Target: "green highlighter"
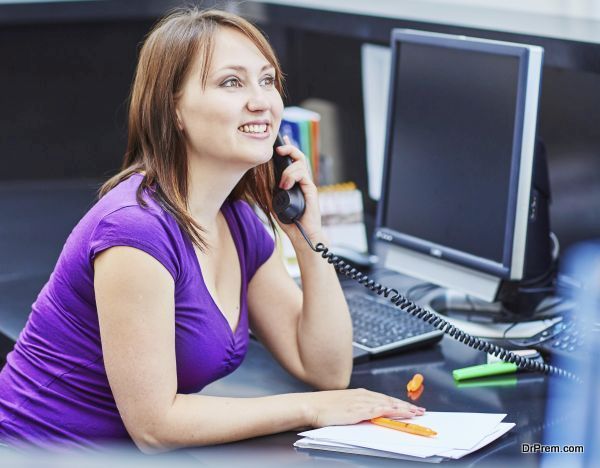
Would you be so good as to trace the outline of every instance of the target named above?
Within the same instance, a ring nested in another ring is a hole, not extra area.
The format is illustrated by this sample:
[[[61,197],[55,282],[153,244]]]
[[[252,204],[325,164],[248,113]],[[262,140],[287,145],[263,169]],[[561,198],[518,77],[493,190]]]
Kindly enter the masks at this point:
[[[470,379],[490,376],[510,373],[514,373],[517,369],[517,365],[513,363],[501,362],[495,362],[497,363],[479,365],[455,370],[452,372],[454,380],[458,381]]]

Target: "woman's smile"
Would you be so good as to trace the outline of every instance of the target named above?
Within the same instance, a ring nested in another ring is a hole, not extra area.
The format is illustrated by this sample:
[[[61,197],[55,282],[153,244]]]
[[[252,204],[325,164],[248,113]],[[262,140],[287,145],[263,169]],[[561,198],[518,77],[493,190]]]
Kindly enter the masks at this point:
[[[244,124],[238,127],[238,131],[248,137],[261,140],[270,138],[271,134],[271,125],[267,123],[263,122],[252,121]]]

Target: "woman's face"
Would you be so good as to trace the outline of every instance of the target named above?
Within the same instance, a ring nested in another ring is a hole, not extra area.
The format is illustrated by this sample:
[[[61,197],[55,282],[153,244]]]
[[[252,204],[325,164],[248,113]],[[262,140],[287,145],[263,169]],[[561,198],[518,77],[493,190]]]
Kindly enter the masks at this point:
[[[189,157],[210,158],[241,165],[249,168],[268,161],[272,155],[272,147],[280,124],[283,105],[281,97],[275,86],[275,70],[258,49],[246,36],[234,29],[221,27],[215,37],[214,50],[205,88],[202,87],[201,62],[197,57],[185,82],[177,104],[178,124],[186,136]]]

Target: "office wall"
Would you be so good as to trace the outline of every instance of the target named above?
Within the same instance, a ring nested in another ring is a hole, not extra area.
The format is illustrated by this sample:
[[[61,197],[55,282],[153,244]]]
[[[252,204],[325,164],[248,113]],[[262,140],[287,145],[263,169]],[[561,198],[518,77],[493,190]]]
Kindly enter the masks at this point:
[[[600,237],[600,74],[545,67],[540,108],[539,133],[548,147],[548,161],[553,200],[551,206],[551,218],[552,226],[564,247],[581,240]]]
[[[89,177],[104,177],[115,172],[119,166],[126,143],[126,103],[139,44],[153,21],[130,20],[107,23],[99,22],[4,26],[0,27],[0,59],[3,67],[0,76],[0,151],[3,162],[0,172],[0,180],[43,179]],[[600,235],[600,74],[545,67],[540,112],[539,134],[547,144],[550,174],[553,190],[552,225],[565,247],[578,240]],[[324,99],[338,108],[338,130],[341,136],[335,156],[343,159],[341,179],[354,180],[365,194],[367,212],[374,215],[376,204],[368,198],[365,153],[365,141],[360,70],[360,40],[319,33],[294,30],[266,24],[262,26],[281,57],[287,76],[287,104],[298,104],[310,97]]]
[[[102,177],[119,166],[126,143],[126,101],[135,65],[137,46],[151,24],[143,22],[71,23],[61,24],[38,24],[0,27],[0,103],[0,153],[3,163],[0,169],[0,180],[8,180],[89,177]]]

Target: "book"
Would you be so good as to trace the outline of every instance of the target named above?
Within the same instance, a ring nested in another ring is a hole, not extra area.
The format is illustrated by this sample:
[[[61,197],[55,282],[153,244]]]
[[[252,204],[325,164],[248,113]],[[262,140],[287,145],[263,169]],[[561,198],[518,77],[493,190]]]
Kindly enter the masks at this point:
[[[320,133],[319,128],[320,116],[318,113],[296,106],[284,108],[280,132],[282,136],[288,136],[294,146],[296,146],[305,154],[313,180],[318,184],[319,176],[319,137]]]

